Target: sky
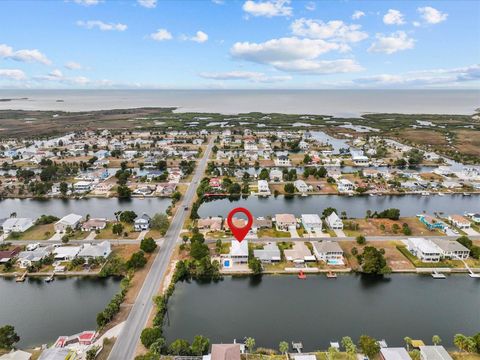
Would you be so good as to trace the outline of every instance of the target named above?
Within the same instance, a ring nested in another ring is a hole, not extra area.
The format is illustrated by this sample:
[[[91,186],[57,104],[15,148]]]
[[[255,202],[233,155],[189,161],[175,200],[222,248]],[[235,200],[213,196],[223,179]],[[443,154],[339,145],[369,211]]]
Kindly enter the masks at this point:
[[[221,0],[83,0],[17,1],[1,0],[0,5],[0,88],[65,89],[143,88],[162,89],[324,89],[351,88],[480,89],[480,1],[379,1]]]

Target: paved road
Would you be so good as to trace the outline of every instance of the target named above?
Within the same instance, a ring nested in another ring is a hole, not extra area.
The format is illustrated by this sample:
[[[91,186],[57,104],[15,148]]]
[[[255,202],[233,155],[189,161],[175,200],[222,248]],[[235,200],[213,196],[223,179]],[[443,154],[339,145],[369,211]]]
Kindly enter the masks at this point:
[[[164,244],[160,249],[147,276],[122,330],[117,339],[109,357],[110,360],[128,360],[134,358],[137,345],[142,331],[153,308],[153,296],[157,294],[162,280],[167,270],[174,250],[187,215],[188,211],[184,211],[184,207],[191,206],[197,186],[203,176],[213,145],[213,139],[212,137],[203,156],[198,165],[190,185],[189,186],[166,234]]]

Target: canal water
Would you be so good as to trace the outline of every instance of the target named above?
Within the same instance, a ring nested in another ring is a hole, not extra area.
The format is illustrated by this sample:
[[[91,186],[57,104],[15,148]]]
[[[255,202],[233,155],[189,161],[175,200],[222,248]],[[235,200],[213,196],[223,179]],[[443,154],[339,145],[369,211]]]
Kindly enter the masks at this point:
[[[24,283],[16,283],[14,279],[0,278],[0,326],[7,324],[13,325],[21,339],[17,347],[26,348],[54,342],[60,335],[71,335],[84,330],[96,330],[96,314],[103,310],[115,293],[119,291],[119,278],[64,278],[58,277],[52,282],[47,284],[41,279],[28,278]]]
[[[86,198],[82,199],[48,199],[44,200],[34,199],[6,199],[0,200],[0,218],[9,217],[11,213],[16,212],[18,217],[27,217],[36,218],[43,214],[53,215],[61,217],[70,213],[75,213],[84,216],[88,214],[92,217],[97,217],[113,219],[116,211],[134,210],[139,215],[146,213],[151,216],[156,213],[164,213],[172,200],[168,198],[122,199],[113,198]]]
[[[343,275],[334,280],[318,275],[310,275],[305,281],[286,276],[262,276],[260,280],[250,277],[228,277],[217,283],[178,283],[168,306],[168,321],[165,327],[167,340],[172,341],[178,337],[191,341],[195,335],[205,335],[214,343],[228,343],[236,339],[241,342],[245,337],[254,337],[257,346],[278,349],[279,341],[302,341],[306,351],[328,348],[330,341],[340,341],[343,336],[351,336],[356,342],[363,333],[386,341],[391,346],[404,346],[403,338],[407,336],[430,343],[433,335],[439,335],[443,340],[442,344],[451,348],[454,334],[459,333],[472,335],[480,331],[480,314],[478,306],[480,297],[480,280],[461,275],[449,276],[444,280],[434,280],[430,276],[410,275],[392,275],[386,278],[370,277],[358,275]]]
[[[466,212],[480,212],[480,195],[465,196],[459,194],[442,196],[434,195],[429,196],[413,195],[383,196],[352,196],[354,197],[335,195],[313,195],[305,197],[296,196],[292,198],[287,198],[283,196],[265,198],[253,196],[232,200],[228,198],[219,199],[203,203],[198,212],[200,217],[217,216],[225,217],[233,207],[244,207],[249,209],[254,216],[272,216],[277,213],[290,213],[298,216],[309,213],[321,214],[326,207],[333,207],[340,213],[345,210],[348,217],[364,217],[367,210],[380,211],[390,208],[399,208],[402,216],[414,216],[425,211],[431,214],[435,212],[443,212],[447,214],[462,214]]]

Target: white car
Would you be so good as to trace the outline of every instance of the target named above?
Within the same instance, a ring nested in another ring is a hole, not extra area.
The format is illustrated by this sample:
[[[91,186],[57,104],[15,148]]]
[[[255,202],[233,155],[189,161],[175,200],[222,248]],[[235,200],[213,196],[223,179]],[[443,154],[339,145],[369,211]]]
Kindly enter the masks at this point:
[[[28,251],[32,251],[37,249],[40,245],[39,243],[31,243],[33,244],[29,244],[26,246],[26,250]]]

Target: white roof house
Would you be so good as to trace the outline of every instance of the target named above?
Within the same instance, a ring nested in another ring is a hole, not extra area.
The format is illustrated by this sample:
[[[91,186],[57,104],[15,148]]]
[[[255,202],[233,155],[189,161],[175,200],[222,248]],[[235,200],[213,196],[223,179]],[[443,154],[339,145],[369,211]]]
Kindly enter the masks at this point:
[[[322,226],[322,221],[319,216],[318,214],[302,214],[301,217],[301,221],[304,228],[308,231],[320,230],[321,232]]]
[[[78,254],[80,252],[81,248],[80,246],[63,246],[55,248],[54,252],[55,256],[55,259],[60,260],[71,260],[75,258]]]
[[[258,193],[265,194],[270,194],[270,191],[268,183],[266,180],[258,180]]]
[[[422,360],[452,360],[452,358],[448,353],[444,347],[439,345],[434,345],[436,346],[421,346],[419,347]]]
[[[254,256],[263,262],[268,263],[274,262],[277,261],[281,261],[281,253],[276,243],[269,243],[265,245],[263,249],[255,249],[254,252]]]
[[[411,358],[408,353],[404,347],[394,347],[390,348],[389,347],[385,348],[381,348],[380,352],[384,360],[411,360]]]
[[[282,171],[281,171],[277,169],[272,169],[270,172],[269,176],[271,181],[281,181],[283,179],[283,175]]]
[[[30,360],[32,355],[33,354],[20,350],[12,350],[12,351],[8,353],[1,356],[0,355],[0,360]]]
[[[103,241],[102,243],[98,244],[85,244],[78,254],[79,257],[88,258],[96,258],[100,257],[105,258],[109,256],[111,252],[111,245],[109,241]]]
[[[350,180],[346,179],[340,179],[337,181],[338,191],[341,192],[349,192],[355,190],[355,186]]]
[[[8,218],[2,225],[3,231],[4,233],[17,232],[23,232],[30,228],[33,224],[33,220],[29,218]]]
[[[338,242],[332,241],[322,241],[318,242],[312,242],[313,250],[316,258],[320,261],[324,261],[331,264],[338,265],[343,265],[343,251]]]
[[[54,224],[55,231],[59,233],[63,232],[68,228],[75,229],[79,226],[81,221],[83,219],[81,215],[79,215],[71,213],[71,214],[65,216],[58,221]]]
[[[407,238],[407,249],[415,256],[423,262],[439,262],[442,254],[440,248],[431,241],[423,238]]]
[[[295,188],[300,192],[307,192],[309,190],[309,186],[304,182],[306,181],[300,180],[295,180],[294,183]]]
[[[225,257],[231,258],[233,263],[244,263],[248,262],[248,240],[244,240],[240,242],[236,240],[232,240],[229,254]]]
[[[468,258],[470,254],[470,250],[457,241],[453,240],[443,239],[431,239],[430,241],[434,243],[440,250],[443,258],[458,259],[464,259],[464,260]]]
[[[343,229],[343,223],[336,213],[337,212],[333,212],[326,218],[326,222],[328,226],[332,229]]]

